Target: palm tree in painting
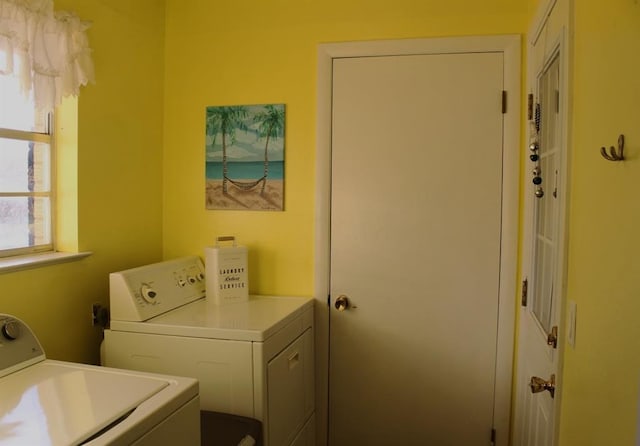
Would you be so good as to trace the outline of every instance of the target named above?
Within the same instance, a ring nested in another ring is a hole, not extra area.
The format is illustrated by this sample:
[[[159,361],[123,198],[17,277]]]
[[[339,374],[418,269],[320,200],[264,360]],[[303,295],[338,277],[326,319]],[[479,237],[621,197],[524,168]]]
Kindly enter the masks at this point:
[[[206,114],[206,135],[207,139],[211,138],[211,142],[207,144],[214,147],[215,145],[218,133],[220,132],[219,123],[215,116],[212,112],[213,112],[213,107],[208,107]]]
[[[222,140],[223,185],[223,193],[227,193],[228,170],[227,163],[227,140],[230,140],[232,145],[235,140],[236,129],[245,130],[247,129],[245,122],[247,115],[246,107],[242,106],[228,106],[224,107],[211,107],[207,108],[207,120],[206,124],[207,130],[207,134],[214,136],[221,132]]]
[[[284,107],[276,105],[270,104],[264,107],[265,111],[258,113],[254,116],[254,120],[258,125],[258,133],[260,137],[266,138],[264,153],[264,180],[262,186],[261,194],[265,192],[266,181],[268,174],[268,166],[269,162],[268,155],[268,147],[271,136],[272,137],[276,138],[284,135]]]

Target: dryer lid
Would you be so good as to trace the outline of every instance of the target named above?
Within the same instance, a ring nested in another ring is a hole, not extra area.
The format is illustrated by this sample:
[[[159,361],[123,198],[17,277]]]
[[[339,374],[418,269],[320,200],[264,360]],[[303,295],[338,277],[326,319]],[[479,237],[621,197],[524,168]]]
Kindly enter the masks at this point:
[[[52,446],[78,444],[123,419],[139,405],[169,385],[168,381],[162,379],[109,370],[90,369],[44,361],[11,374],[0,379],[0,444],[5,445],[46,444]]]
[[[250,295],[248,301],[230,303],[219,305],[206,299],[201,299],[178,308],[166,313],[143,322],[119,321],[111,320],[111,331],[121,331],[178,336],[185,336],[212,339],[218,339],[263,342],[283,328],[301,314],[313,308],[313,299],[304,297],[260,296]]]

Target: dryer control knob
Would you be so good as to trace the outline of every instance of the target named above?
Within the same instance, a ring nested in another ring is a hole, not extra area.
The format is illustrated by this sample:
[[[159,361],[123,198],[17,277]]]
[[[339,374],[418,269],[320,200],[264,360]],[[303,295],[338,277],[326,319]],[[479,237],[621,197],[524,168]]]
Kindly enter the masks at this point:
[[[20,323],[16,321],[9,321],[4,324],[2,328],[2,334],[6,339],[11,341],[16,339],[20,336],[21,332]]]
[[[155,300],[157,296],[157,292],[151,287],[148,285],[143,285],[141,288],[141,294],[145,301],[149,303],[155,303]]]

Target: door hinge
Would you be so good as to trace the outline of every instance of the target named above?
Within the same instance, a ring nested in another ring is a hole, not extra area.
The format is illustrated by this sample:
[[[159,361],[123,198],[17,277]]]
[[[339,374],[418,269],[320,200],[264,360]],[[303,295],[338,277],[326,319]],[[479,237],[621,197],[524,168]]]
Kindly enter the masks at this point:
[[[532,119],[533,121],[533,101],[534,97],[533,94],[528,94],[527,101],[527,120],[531,121]]]
[[[502,112],[504,115],[507,111],[507,93],[504,89],[502,92]]]
[[[547,338],[547,344],[555,349],[557,348],[558,336],[558,328],[557,326],[553,326],[550,333],[548,333]]]
[[[491,431],[490,444],[491,446],[495,446],[496,442],[496,429],[494,428],[493,427]]]
[[[528,306],[527,305],[528,289],[528,280],[529,279],[525,278],[522,283],[521,301],[521,305],[524,307]]]

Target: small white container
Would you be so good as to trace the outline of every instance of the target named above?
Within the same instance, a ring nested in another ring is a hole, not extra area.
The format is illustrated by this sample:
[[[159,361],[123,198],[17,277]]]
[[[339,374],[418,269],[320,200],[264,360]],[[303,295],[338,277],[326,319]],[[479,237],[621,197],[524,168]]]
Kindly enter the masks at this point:
[[[234,236],[217,237],[215,246],[205,248],[206,298],[218,305],[227,303],[247,301],[249,296],[248,273],[248,252],[247,247],[237,245]],[[223,246],[224,241],[230,243]]]

